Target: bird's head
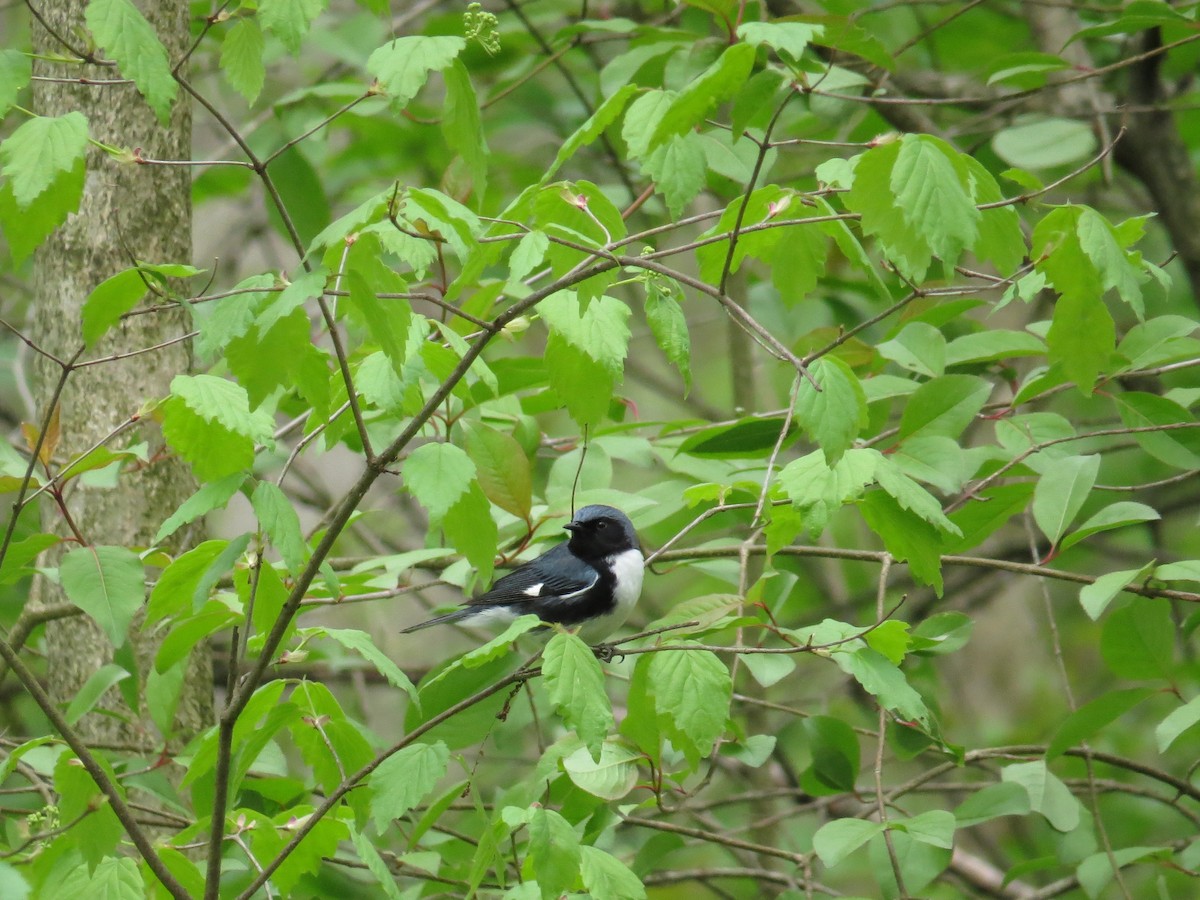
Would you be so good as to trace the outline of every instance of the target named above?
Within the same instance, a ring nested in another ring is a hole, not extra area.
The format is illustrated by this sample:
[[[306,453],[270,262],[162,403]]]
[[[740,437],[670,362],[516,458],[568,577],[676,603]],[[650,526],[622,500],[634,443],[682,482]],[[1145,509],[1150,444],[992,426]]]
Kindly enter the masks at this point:
[[[640,543],[632,523],[624,513],[612,507],[603,505],[589,505],[578,510],[573,520],[563,527],[571,533],[569,547],[577,556],[587,559],[601,559],[631,549],[640,549]]]

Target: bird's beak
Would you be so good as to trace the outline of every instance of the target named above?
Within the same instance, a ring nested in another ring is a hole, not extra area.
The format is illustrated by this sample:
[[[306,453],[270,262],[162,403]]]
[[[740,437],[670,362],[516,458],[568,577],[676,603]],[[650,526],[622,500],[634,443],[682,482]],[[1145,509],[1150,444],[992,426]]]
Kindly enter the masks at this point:
[[[579,523],[575,522],[570,522],[563,526],[565,531],[566,529],[573,534],[577,533],[582,527]]]

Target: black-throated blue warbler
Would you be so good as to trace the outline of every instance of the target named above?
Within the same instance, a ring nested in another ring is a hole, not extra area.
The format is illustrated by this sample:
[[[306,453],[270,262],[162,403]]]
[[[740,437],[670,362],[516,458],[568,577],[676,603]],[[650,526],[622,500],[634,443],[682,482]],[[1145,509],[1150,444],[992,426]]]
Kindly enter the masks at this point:
[[[623,624],[640,595],[644,570],[644,556],[631,520],[619,510],[605,505],[589,505],[580,509],[565,527],[571,538],[499,579],[488,592],[471,599],[459,609],[402,630],[404,634],[434,625],[454,622],[470,625],[504,625],[524,614],[535,614],[545,622],[578,629],[579,637],[591,644],[602,640]]]

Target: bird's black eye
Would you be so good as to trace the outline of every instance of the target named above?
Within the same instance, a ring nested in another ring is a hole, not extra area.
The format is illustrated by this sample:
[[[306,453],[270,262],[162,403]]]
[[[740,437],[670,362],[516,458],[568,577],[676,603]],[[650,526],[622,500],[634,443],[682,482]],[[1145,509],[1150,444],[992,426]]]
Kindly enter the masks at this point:
[[[607,526],[607,522],[604,520],[598,520],[595,526],[597,530],[604,530]]]

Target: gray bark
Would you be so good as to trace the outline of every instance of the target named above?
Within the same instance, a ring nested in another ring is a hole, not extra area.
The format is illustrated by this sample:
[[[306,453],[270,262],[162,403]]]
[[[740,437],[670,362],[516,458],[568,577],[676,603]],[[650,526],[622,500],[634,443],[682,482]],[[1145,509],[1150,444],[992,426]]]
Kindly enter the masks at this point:
[[[90,291],[104,279],[130,266],[133,259],[154,263],[191,261],[190,175],[186,166],[157,166],[120,162],[92,147],[81,207],[35,255],[33,340],[61,358],[69,358],[81,344],[80,308]],[[197,487],[186,465],[165,450],[158,425],[149,419],[124,434],[115,445],[148,441],[151,462],[135,471],[124,471],[115,489],[72,486],[67,498],[71,515],[88,543],[148,547],[160,523]],[[61,441],[55,457],[65,461],[101,439],[149,400],[167,395],[171,379],[191,366],[191,348],[187,341],[118,361],[73,371],[61,400]],[[185,94],[177,98],[168,128],[163,127],[132,84],[92,86],[62,82],[35,82],[34,105],[40,115],[61,115],[76,109],[88,117],[90,136],[106,145],[140,149],[147,159],[190,159],[191,115]],[[53,696],[68,700],[97,668],[111,659],[114,649],[90,617],[79,616],[47,624],[45,644],[49,687]],[[144,348],[173,339],[189,331],[186,313],[170,312],[130,317],[85,356],[94,357]],[[121,711],[130,721],[91,713],[79,722],[81,733],[90,741],[162,746],[145,707],[131,712],[113,691],[99,705]],[[211,659],[207,647],[194,653],[176,718],[177,737],[183,742],[213,721]],[[60,37],[80,48],[85,0],[58,0],[37,6],[44,24],[33,22],[35,52],[49,55],[65,53]],[[156,0],[139,4],[174,61],[180,59],[189,42],[188,0]],[[37,60],[35,75],[112,80],[119,76],[113,66],[65,66]],[[35,374],[37,399],[44,406],[61,370],[39,357]],[[155,649],[153,637],[143,635],[135,622],[132,635],[143,683]],[[60,534],[69,534],[59,510],[44,502],[44,527]],[[57,589],[46,583],[38,585],[39,602],[60,602]],[[185,548],[194,535],[177,533],[171,552]]]

